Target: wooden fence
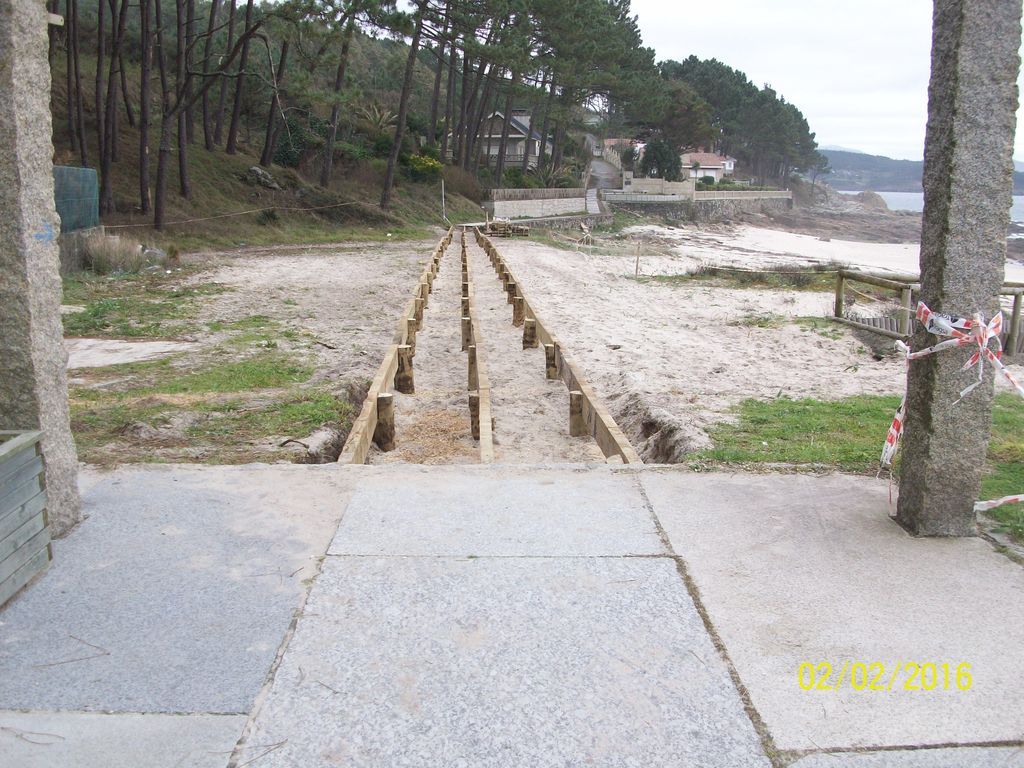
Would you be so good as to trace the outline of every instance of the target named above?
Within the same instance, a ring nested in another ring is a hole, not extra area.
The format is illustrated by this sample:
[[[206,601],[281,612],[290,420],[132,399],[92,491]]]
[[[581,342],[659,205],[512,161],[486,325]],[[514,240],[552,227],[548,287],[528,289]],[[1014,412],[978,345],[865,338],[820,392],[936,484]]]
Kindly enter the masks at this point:
[[[455,230],[451,228],[444,238],[439,242],[399,320],[395,333],[377,373],[372,382],[359,415],[354,423],[337,462],[343,464],[365,464],[372,442],[383,450],[392,450],[394,443],[394,413],[393,396],[388,390],[392,383],[396,392],[409,393],[414,392],[413,359],[415,353],[416,333],[422,326],[423,315],[441,259],[450,244]]]
[[[0,608],[39,573],[46,569],[52,557],[46,503],[44,464],[41,448],[41,433],[37,431],[20,432],[0,431]]]
[[[891,338],[906,340],[913,332],[913,323],[916,304],[915,298],[920,292],[919,276],[904,274],[880,274],[840,268],[837,275],[833,313],[830,319],[843,324],[874,332]],[[869,315],[849,311],[846,306],[847,289],[857,292],[849,283],[859,283],[893,292],[899,297],[897,315]],[[1024,353],[1024,339],[1021,335],[1021,314],[1024,283],[1006,282],[1000,290],[1000,296],[1013,296],[1013,305],[1009,321],[1005,323],[1001,341],[1007,356],[1015,356]]]
[[[643,463],[624,434],[583,376],[578,367],[552,332],[543,324],[523,291],[522,284],[517,281],[500,254],[487,237],[477,227],[474,231],[478,245],[484,249],[501,280],[513,307],[513,325],[523,326],[523,347],[527,348],[544,345],[546,374],[548,379],[562,378],[570,392],[570,404],[569,423],[571,436],[588,435],[592,436],[608,460],[630,464]]]

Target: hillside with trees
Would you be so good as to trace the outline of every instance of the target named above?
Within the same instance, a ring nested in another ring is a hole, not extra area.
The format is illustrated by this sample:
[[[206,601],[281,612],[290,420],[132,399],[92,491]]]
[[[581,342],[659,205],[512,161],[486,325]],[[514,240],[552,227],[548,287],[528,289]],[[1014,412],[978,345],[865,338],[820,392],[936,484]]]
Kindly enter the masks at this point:
[[[393,221],[398,209],[426,209],[426,197],[416,187],[434,185],[443,175],[467,212],[475,208],[483,185],[577,185],[586,162],[578,132],[584,108],[600,108],[620,131],[646,139],[669,156],[701,145],[736,155],[755,177],[782,179],[819,161],[813,137],[802,114],[768,87],[757,88],[741,73],[714,60],[655,63],[654,51],[644,46],[628,0],[422,0],[400,10],[393,0],[295,0],[257,5],[254,0],[49,0],[51,11],[66,16],[66,26],[51,29],[54,129],[58,161],[97,168],[100,182],[100,209],[105,221],[163,228],[177,216],[217,215],[263,203],[287,210],[314,209],[332,220]],[[513,109],[532,113],[532,128],[551,142],[534,169],[525,156],[513,165],[504,160]],[[505,117],[496,158],[489,166],[479,138],[481,123],[497,110]],[[272,182],[255,191],[250,167],[256,163],[273,171]],[[206,185],[242,184],[213,195]]]

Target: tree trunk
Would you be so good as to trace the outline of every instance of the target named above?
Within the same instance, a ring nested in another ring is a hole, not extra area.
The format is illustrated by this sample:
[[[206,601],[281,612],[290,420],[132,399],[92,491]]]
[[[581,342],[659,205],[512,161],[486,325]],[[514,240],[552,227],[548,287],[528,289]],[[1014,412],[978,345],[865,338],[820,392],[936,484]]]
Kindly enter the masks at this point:
[[[211,4],[206,37],[204,44],[204,50],[202,68],[204,79],[208,76],[212,42],[218,14],[220,7],[220,0],[212,0]],[[211,121],[209,92],[205,91],[202,97],[202,119],[204,138],[204,146],[209,151],[214,150],[214,133]]]
[[[468,103],[471,79],[470,80],[471,64],[470,59],[464,43],[463,49],[462,78],[459,105],[459,114],[455,138],[455,163],[461,167],[465,168],[465,144],[467,132],[467,123]]]
[[[105,47],[105,0],[99,0],[97,7],[97,57],[95,75],[94,93],[96,126],[96,133],[100,165],[102,168],[106,148],[104,128],[104,107],[105,103],[103,66]]]
[[[393,146],[389,155],[386,174],[380,203],[380,207],[385,210],[389,208],[396,168],[404,136],[417,53],[423,26],[426,0],[421,0],[417,7],[415,29],[410,43],[399,106]]]
[[[514,92],[518,84],[519,72],[514,72],[512,76],[509,92],[506,97],[502,129],[495,171],[495,185],[499,188],[503,186],[503,177],[505,165],[505,158],[510,130],[511,120],[511,112],[513,105]],[[529,137],[527,134],[526,144],[528,148]]]
[[[282,44],[277,70],[274,74],[274,87],[266,127],[264,145],[259,165],[266,167],[270,166],[274,155],[275,147],[276,132],[274,128],[277,116],[280,109],[280,88],[284,79],[287,62],[287,58],[290,40],[286,38]]]
[[[186,69],[190,68],[193,46],[195,38],[195,0],[185,0],[186,10],[186,20],[184,58],[184,65]],[[188,105],[185,109],[185,122],[187,137],[187,141],[190,145],[195,143],[193,102],[191,98],[192,90],[192,79],[188,78],[185,84],[185,90],[184,97]]]
[[[429,128],[429,141],[431,145],[437,145],[437,128],[438,122],[441,80],[444,67],[444,57],[446,38],[448,30],[450,6],[446,2],[442,31],[436,47],[437,64],[431,101]]]
[[[75,105],[73,49],[71,41],[72,29],[72,11],[71,6],[72,0],[65,0],[65,26],[66,72],[65,82],[66,92],[66,106],[67,128],[69,137],[70,147],[73,152],[78,150],[78,136],[75,124]]]
[[[137,127],[134,111],[131,103],[124,63],[123,50],[118,61],[118,66],[120,74],[121,94],[125,109],[126,117],[131,128]]]
[[[145,214],[151,211],[149,145],[150,111],[150,83],[152,63],[152,48],[149,29],[150,25],[150,0],[140,0],[140,37],[141,47],[139,121],[139,190],[140,210]]]
[[[450,137],[454,127],[452,119],[453,99],[456,80],[457,52],[455,48],[453,39],[449,47],[448,74],[445,112],[443,133],[441,143],[440,155],[442,162],[446,162],[449,148]]]
[[[492,82],[488,79],[481,102],[479,111],[481,115],[487,115],[492,114],[497,109],[498,93]],[[473,136],[476,137],[472,145],[473,156],[470,165],[470,169],[474,175],[478,174],[481,155],[479,134],[483,120],[481,118],[475,123]],[[493,91],[493,99],[490,97]],[[490,143],[490,139],[488,139],[488,146]],[[490,103],[490,109],[487,108]]]
[[[177,40],[175,60],[176,72],[175,92],[177,101],[181,102],[187,93],[187,45],[188,41],[186,4],[191,0],[176,0]],[[191,190],[188,169],[188,133],[187,118],[190,110],[186,107],[177,111],[177,139],[179,182],[179,195],[190,200]]]
[[[161,120],[154,202],[154,228],[161,231],[164,225],[167,179],[167,168],[171,151],[170,138],[170,123],[173,118],[170,103],[170,89],[168,79],[162,17],[161,0],[154,0],[154,19],[156,35],[156,55],[161,87]]]
[[[546,100],[542,125],[540,144],[538,152],[538,169],[544,169],[547,165],[546,150],[551,111],[552,111],[556,87],[554,77],[552,77],[550,91]]]
[[[226,103],[228,81],[227,77],[222,76],[220,79],[220,85],[214,133],[214,144],[220,146],[223,140],[223,131],[224,115]],[[232,48],[234,41],[234,34],[236,15],[236,0],[230,0],[227,46],[228,51]]]
[[[333,91],[335,99],[332,109],[319,181],[320,186],[325,188],[329,186],[333,165],[334,144],[336,139],[338,122],[340,118],[340,94],[344,83],[351,41],[354,33],[355,21],[354,17],[349,19],[346,25],[335,78]]]
[[[238,135],[240,126],[241,112],[245,78],[245,69],[247,65],[249,42],[248,37],[244,43],[240,55],[231,122],[229,128],[227,142],[225,151],[229,154],[236,154],[238,147]],[[245,19],[245,30],[251,28],[254,0],[247,0]]]
[[[76,126],[81,163],[83,167],[88,167],[88,151],[84,118],[84,98],[82,88],[82,84],[79,49],[78,0],[69,0],[71,6],[72,20],[71,45],[73,50],[72,57],[74,65]]]
[[[521,173],[526,174],[529,169],[529,159],[530,155],[529,151],[530,143],[530,139],[528,134],[521,166]],[[536,131],[538,106],[538,101],[535,97],[533,101],[533,112],[531,116],[529,135]],[[541,94],[546,88],[548,83],[547,74],[545,73],[542,79],[541,86]],[[538,141],[538,166],[541,152],[543,151],[543,141]]]
[[[101,214],[108,214],[114,211],[114,206],[111,173],[116,154],[116,148],[118,80],[118,63],[120,59],[120,47],[125,34],[128,8],[128,0],[122,0],[119,11],[115,0],[111,0],[111,14],[112,36],[105,104],[103,148],[100,154],[100,176],[99,207]]]

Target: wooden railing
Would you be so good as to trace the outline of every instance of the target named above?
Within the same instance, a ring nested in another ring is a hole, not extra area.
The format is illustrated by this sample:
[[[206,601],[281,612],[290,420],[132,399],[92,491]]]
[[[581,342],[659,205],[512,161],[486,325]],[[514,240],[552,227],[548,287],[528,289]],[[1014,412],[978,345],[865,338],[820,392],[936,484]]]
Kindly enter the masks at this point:
[[[919,276],[910,274],[881,274],[841,268],[837,274],[833,314],[830,319],[843,324],[871,331],[891,338],[905,340],[912,334],[916,295],[920,292]],[[869,316],[849,313],[846,308],[847,287],[849,283],[859,283],[893,292],[898,295],[899,310],[897,316]],[[999,292],[1001,296],[1013,296],[1013,303],[1009,321],[1005,323],[1002,340],[1006,356],[1015,356],[1024,352],[1024,339],[1021,335],[1022,294],[1024,294],[1024,283],[1006,281]]]

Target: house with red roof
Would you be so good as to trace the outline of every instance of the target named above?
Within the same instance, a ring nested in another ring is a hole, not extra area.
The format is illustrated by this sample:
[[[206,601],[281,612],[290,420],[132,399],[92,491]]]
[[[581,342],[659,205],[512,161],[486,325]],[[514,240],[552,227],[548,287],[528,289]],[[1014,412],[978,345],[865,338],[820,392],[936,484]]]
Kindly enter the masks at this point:
[[[713,176],[716,183],[726,176],[731,176],[735,169],[735,158],[715,153],[702,152],[681,153],[682,173],[684,178],[700,179],[705,176]]]

